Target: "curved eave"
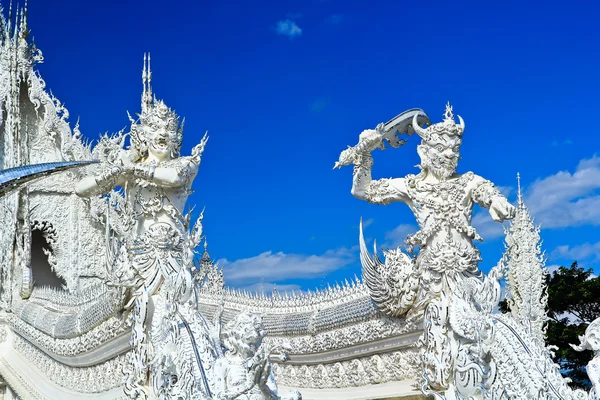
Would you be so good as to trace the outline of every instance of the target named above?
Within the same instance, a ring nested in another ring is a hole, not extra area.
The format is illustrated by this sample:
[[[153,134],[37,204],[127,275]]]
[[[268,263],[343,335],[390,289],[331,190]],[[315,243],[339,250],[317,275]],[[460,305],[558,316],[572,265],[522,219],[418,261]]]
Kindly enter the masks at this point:
[[[29,165],[17,167],[4,170],[0,170],[0,198],[12,191],[18,189],[23,185],[36,179],[51,175],[52,174],[70,169],[89,165],[94,163],[98,163],[98,161],[66,161],[62,162],[55,162]]]

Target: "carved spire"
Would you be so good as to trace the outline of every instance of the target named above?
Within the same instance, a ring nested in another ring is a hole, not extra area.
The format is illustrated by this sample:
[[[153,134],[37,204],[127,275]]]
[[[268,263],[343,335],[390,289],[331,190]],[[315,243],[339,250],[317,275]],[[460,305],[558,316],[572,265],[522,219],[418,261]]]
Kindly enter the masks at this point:
[[[144,53],[144,62],[142,76],[143,85],[143,89],[141,105],[142,115],[145,115],[151,106],[152,102],[152,89],[151,85],[152,79],[152,74],[150,65],[151,61],[150,53]]]
[[[11,31],[12,27],[13,11],[13,1],[11,0],[9,4],[9,8],[8,21],[6,29],[6,33],[5,33],[7,42],[10,38]]]
[[[202,267],[206,266],[208,267],[212,267],[213,263],[213,262],[207,249],[208,246],[206,236],[204,239],[204,251],[201,260],[201,265]]]
[[[548,272],[545,266],[545,257],[541,248],[540,227],[534,225],[533,219],[523,201],[519,173],[517,177],[518,183],[518,199],[519,205],[516,211],[516,216],[511,222],[509,229],[505,229],[506,236],[505,241],[508,271],[507,278],[508,290],[507,295],[512,315],[524,328],[530,334],[543,342],[545,334],[545,323],[547,316],[546,308],[548,299],[545,282]]]
[[[517,194],[518,198],[518,208],[524,208],[523,198],[522,197],[521,184],[520,173],[517,173],[517,178],[518,190]]]
[[[15,23],[13,29],[12,36],[13,34],[13,40],[16,44],[16,40],[18,35],[19,30],[20,12],[20,8],[18,4],[16,10]]]
[[[29,35],[29,33],[27,22],[28,2],[25,0],[24,6],[21,15],[21,16],[19,31],[20,38],[27,39]]]

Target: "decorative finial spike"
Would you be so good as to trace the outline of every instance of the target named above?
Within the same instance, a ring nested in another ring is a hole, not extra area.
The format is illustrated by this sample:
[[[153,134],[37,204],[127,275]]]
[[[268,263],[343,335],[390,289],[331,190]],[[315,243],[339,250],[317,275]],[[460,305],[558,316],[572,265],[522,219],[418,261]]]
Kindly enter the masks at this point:
[[[145,114],[146,110],[146,104],[147,82],[147,53],[144,53],[143,62],[142,80],[143,84],[143,90],[141,102],[141,108],[142,114]]]
[[[523,208],[524,206],[522,195],[521,184],[520,173],[517,173],[518,192],[518,206],[519,208]]]
[[[144,53],[144,64],[142,76],[143,83],[142,106],[142,116],[150,109],[153,100],[152,95],[152,91],[151,84],[152,76],[150,64],[150,53]]]
[[[151,83],[152,79],[151,66],[151,56],[149,52],[148,55],[148,80],[149,90],[151,93]]]
[[[454,122],[453,108],[452,107],[449,101],[448,100],[446,107],[444,114],[444,116],[443,114],[445,120],[451,120]]]
[[[7,23],[6,35],[7,39],[9,39],[12,25],[13,13],[13,1],[11,0],[9,4],[8,25]]]
[[[28,4],[28,0],[25,0],[24,5],[23,13],[22,18],[22,24],[21,29],[23,33],[24,36],[27,37],[29,33],[27,27],[27,22]]]
[[[145,89],[146,81],[146,65],[147,57],[146,53],[144,53],[143,62],[143,66],[142,77],[144,89]]]
[[[17,3],[15,17],[15,21],[13,33],[13,37],[16,43],[17,34],[18,36],[20,17],[20,8],[18,4]]]

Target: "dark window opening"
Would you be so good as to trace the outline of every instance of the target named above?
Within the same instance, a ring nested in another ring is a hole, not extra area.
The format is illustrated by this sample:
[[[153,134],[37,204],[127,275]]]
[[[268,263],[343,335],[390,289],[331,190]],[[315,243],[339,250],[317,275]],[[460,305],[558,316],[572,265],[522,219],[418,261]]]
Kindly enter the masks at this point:
[[[42,231],[38,230],[33,230],[31,233],[31,264],[33,279],[33,283],[35,287],[39,287],[43,286],[61,289],[66,286],[66,282],[53,271],[47,257],[43,250],[52,251]]]

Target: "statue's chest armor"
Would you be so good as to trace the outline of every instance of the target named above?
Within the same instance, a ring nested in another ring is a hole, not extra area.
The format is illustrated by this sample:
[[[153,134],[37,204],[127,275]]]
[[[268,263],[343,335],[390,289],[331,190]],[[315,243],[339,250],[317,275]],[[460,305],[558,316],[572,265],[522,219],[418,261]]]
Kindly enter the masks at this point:
[[[168,214],[177,219],[182,217],[181,211],[187,199],[188,191],[184,188],[177,189],[165,188],[151,183],[138,180],[133,191],[133,204],[135,212],[138,216],[153,217],[163,212]]]
[[[136,186],[134,189],[134,205],[136,213],[143,215],[154,215],[162,211],[163,209],[168,203],[164,190],[156,185],[144,182],[137,182]]]
[[[236,360],[236,362],[231,364],[227,376],[227,382],[228,386],[232,386],[235,387],[246,383],[247,376],[248,373],[245,367],[244,369],[245,363],[242,361]]]
[[[468,185],[473,178],[473,174],[468,173],[450,181],[434,183],[427,183],[419,180],[412,176],[407,177],[407,189],[411,202],[419,223],[422,227],[433,223],[438,224],[442,223],[453,224],[470,220],[470,216],[472,211],[472,202],[470,199]]]

